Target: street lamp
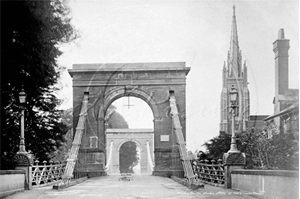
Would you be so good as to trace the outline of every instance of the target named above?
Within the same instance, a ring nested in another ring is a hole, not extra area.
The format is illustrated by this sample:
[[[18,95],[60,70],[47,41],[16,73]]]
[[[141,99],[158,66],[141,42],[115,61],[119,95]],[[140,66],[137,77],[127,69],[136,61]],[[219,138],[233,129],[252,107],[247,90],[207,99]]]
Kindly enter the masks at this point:
[[[26,93],[24,92],[23,85],[22,88],[19,94],[19,101],[21,105],[21,133],[20,144],[18,154],[22,153],[23,154],[27,154],[26,149],[25,151],[25,146],[24,129],[24,108],[25,108],[24,106],[26,102]]]
[[[238,149],[237,149],[235,133],[235,115],[237,114],[238,102],[238,92],[232,85],[232,87],[229,93],[230,99],[230,110],[232,118],[232,134],[230,150],[229,149],[228,153],[239,153]]]

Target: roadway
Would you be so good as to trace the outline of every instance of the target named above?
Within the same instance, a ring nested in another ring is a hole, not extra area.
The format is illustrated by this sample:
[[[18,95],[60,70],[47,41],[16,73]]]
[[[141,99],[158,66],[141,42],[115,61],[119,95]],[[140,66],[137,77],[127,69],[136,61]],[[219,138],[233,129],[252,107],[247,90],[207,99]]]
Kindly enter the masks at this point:
[[[176,182],[169,178],[155,176],[137,175],[130,177],[130,181],[120,179],[121,175],[115,175],[111,176],[106,176],[93,178],[89,179],[84,182],[62,190],[53,190],[52,187],[34,188],[31,190],[26,190],[7,197],[7,199],[81,199],[93,199],[97,198],[110,199],[184,199],[207,198],[235,199],[240,198],[252,199],[257,198],[249,195],[249,193],[244,193],[228,189],[206,185],[205,188],[200,188],[196,190],[192,190]]]

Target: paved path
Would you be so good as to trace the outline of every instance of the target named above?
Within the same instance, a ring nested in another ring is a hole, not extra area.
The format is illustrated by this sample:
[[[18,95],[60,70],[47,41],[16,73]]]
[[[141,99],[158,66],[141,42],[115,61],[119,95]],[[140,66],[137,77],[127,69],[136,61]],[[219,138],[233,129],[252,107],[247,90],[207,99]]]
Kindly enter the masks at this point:
[[[121,176],[108,176],[92,178],[80,184],[61,190],[53,190],[52,187],[36,188],[18,193],[6,198],[9,199],[81,199],[93,199],[97,198],[110,199],[179,199],[212,198],[232,199],[241,198],[251,199],[255,198],[248,195],[248,194],[207,185],[203,188],[192,190],[176,182],[169,178],[154,176],[146,176],[140,175],[132,176],[132,181],[124,181],[120,180]]]

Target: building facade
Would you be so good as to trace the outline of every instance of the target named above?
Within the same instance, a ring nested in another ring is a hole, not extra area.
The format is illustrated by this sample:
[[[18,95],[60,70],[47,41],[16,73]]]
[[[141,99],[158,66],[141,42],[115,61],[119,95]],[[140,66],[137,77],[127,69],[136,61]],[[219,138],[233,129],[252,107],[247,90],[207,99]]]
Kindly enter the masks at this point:
[[[273,101],[274,107],[274,114],[277,114],[289,107],[296,102],[298,102],[298,96],[299,92],[298,89],[289,89],[289,84],[288,86],[289,79],[288,75],[289,71],[289,63],[288,59],[289,55],[288,52],[290,45],[289,47],[289,42],[290,40],[285,38],[284,31],[284,29],[280,29],[278,33],[278,37],[277,39],[273,44],[273,50],[275,54],[275,96]],[[280,117],[275,117],[274,121],[278,126],[282,126],[282,121]]]
[[[290,40],[285,38],[284,29],[280,29],[278,33],[278,38],[273,44],[273,50],[275,54],[275,95],[273,100],[274,108],[274,114],[269,116],[264,119],[267,123],[268,129],[267,127],[268,137],[272,137],[272,134],[282,132],[287,133],[289,132],[294,134],[297,139],[299,135],[299,89],[290,89],[288,84],[289,80],[288,74],[289,72],[289,63],[288,58],[289,56],[288,51],[290,46],[289,43]]]
[[[230,47],[228,53],[227,59],[224,63],[222,75],[222,90],[221,94],[220,129],[220,133],[224,133],[231,134],[231,121],[230,108],[229,93],[231,88],[235,88],[238,92],[238,105],[239,105],[236,117],[235,118],[235,130],[239,132],[246,130],[247,121],[249,120],[250,112],[250,102],[248,86],[247,73],[247,67],[246,62],[242,63],[242,54],[239,46],[237,29],[237,25],[235,11],[235,6],[233,6],[233,16],[231,30]]]

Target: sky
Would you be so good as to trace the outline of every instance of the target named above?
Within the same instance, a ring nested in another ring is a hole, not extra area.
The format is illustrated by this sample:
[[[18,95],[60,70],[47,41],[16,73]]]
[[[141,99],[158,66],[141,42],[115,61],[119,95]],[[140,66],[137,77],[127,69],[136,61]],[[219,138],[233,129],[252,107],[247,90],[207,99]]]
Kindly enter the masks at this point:
[[[220,97],[222,86],[222,71],[223,65],[226,60],[229,47],[233,11],[232,7],[235,3],[239,44],[243,58],[246,62],[248,67],[248,86],[250,93],[250,115],[269,115],[273,113],[273,106],[272,102],[275,92],[275,65],[273,47],[273,43],[277,38],[279,29],[284,28],[285,38],[290,39],[289,60],[289,88],[299,88],[299,4],[298,0],[215,0],[159,0],[120,1],[108,0],[70,0],[69,5],[71,9],[72,23],[79,32],[80,36],[75,42],[61,46],[63,54],[57,62],[62,66],[71,69],[73,64],[92,63],[126,63],[149,62],[185,62],[187,67],[192,67],[187,77],[186,94],[187,148],[192,151],[204,149],[202,145],[211,138],[218,136],[219,132],[220,112]],[[65,101],[60,108],[72,108],[72,80],[66,69],[62,74],[58,85],[62,88],[58,96]]]
[[[144,101],[136,97],[129,96],[127,97],[122,97],[116,100],[111,104],[116,107],[116,111],[121,114],[127,123],[129,128],[132,129],[154,129],[154,123],[153,121],[154,117],[151,109],[149,105]]]

